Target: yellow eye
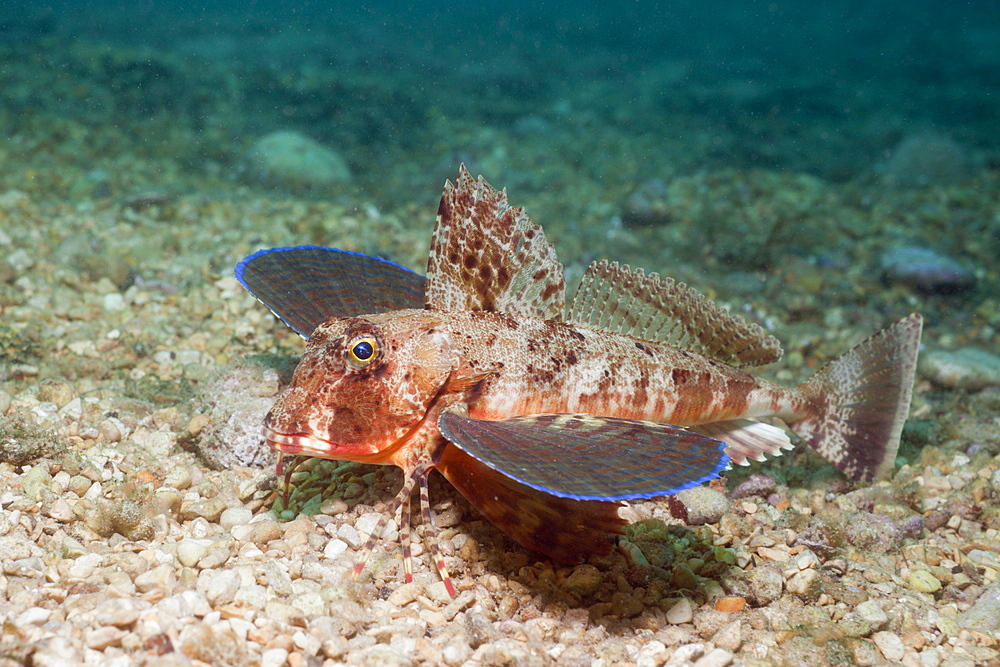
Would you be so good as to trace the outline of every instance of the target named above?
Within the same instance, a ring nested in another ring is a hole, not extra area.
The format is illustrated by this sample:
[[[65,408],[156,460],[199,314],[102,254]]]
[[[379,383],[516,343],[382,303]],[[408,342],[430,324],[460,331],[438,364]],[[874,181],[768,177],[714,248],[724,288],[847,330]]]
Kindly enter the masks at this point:
[[[373,362],[378,357],[379,347],[377,339],[371,336],[363,336],[353,341],[347,351],[346,355],[348,364],[355,368],[362,368]]]

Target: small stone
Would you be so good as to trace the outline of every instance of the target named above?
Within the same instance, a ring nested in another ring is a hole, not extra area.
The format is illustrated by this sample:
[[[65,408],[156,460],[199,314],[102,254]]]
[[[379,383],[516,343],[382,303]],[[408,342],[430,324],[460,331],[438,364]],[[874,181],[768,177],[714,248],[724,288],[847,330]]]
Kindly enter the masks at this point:
[[[226,530],[230,530],[236,526],[249,524],[253,517],[253,512],[249,509],[245,507],[229,507],[222,512],[219,519],[220,526]]]
[[[903,658],[905,653],[905,647],[899,636],[894,633],[886,631],[878,631],[871,638],[882,653],[886,660],[896,663],[900,662]]]
[[[771,567],[761,565],[748,571],[744,570],[732,570],[723,576],[722,583],[730,594],[746,598],[754,606],[764,606],[776,600],[781,594],[783,588],[784,580],[781,573]]]
[[[693,667],[726,667],[732,664],[733,660],[733,655],[727,650],[720,648],[715,648],[694,662]]]
[[[693,613],[691,604],[686,598],[682,598],[672,605],[666,614],[666,620],[670,623],[675,625],[685,623],[690,623],[693,619]]]
[[[131,625],[139,619],[139,609],[135,601],[124,598],[110,598],[99,605],[94,612],[95,621],[101,625],[119,627]]]
[[[939,591],[942,587],[941,582],[929,572],[925,570],[915,570],[909,575],[908,583],[911,588],[920,592],[927,593],[933,593]]]
[[[103,562],[103,557],[97,553],[88,553],[76,559],[68,572],[70,579],[83,580],[89,579]]]
[[[52,477],[50,473],[41,465],[35,465],[27,472],[22,479],[21,485],[23,493],[30,499],[34,501],[39,502],[52,495],[53,493],[50,488]]]
[[[860,620],[866,624],[874,631],[878,631],[884,629],[889,620],[887,615],[880,605],[875,600],[868,600],[858,605],[855,609],[855,613]]]
[[[990,386],[1000,386],[1000,357],[980,348],[964,347],[953,351],[933,350],[921,353],[918,366],[921,376],[942,387],[952,389],[959,389],[975,392]]]
[[[817,599],[822,590],[822,583],[819,573],[813,569],[808,569],[799,572],[792,576],[786,583],[786,589],[790,592],[797,595],[805,601],[812,601]]]
[[[155,590],[161,591],[169,595],[176,584],[176,578],[173,565],[163,564],[137,576],[134,581],[137,590],[141,593],[146,593]]]
[[[177,557],[181,564],[186,567],[194,567],[206,554],[211,541],[207,540],[182,539],[177,545]]]
[[[414,600],[423,593],[423,585],[416,582],[405,583],[398,587],[389,595],[388,600],[389,604],[395,607],[402,607]]]
[[[635,663],[636,667],[658,667],[663,664],[663,658],[668,653],[666,645],[656,639],[643,644],[635,658]]]
[[[79,541],[67,535],[62,542],[62,557],[68,559],[75,559],[89,552]]]
[[[329,559],[335,559],[345,552],[348,548],[347,543],[339,539],[333,539],[326,543],[324,550],[324,556]]]
[[[948,295],[970,290],[976,282],[974,273],[956,260],[935,250],[913,246],[897,246],[885,251],[879,261],[884,282],[903,285],[921,293]]]
[[[187,466],[175,466],[165,476],[163,484],[182,491],[191,486],[192,480],[192,474],[191,469]]]
[[[286,663],[289,654],[288,650],[281,648],[273,648],[264,651],[261,655],[259,666],[262,667],[283,667]]]
[[[68,522],[75,519],[75,515],[71,507],[67,501],[62,498],[55,498],[43,508],[43,514],[58,521],[64,522]]]
[[[742,621],[738,620],[734,620],[724,625],[717,630],[712,637],[712,642],[716,647],[725,649],[734,652],[738,650],[742,644]]]
[[[735,596],[724,596],[718,598],[715,603],[716,610],[731,613],[741,612],[746,608],[746,598]]]
[[[672,515],[690,525],[701,525],[711,523],[717,523],[723,515],[730,511],[730,502],[724,494],[707,486],[699,486],[684,490],[668,498],[669,507]]]
[[[348,524],[342,524],[337,531],[337,537],[347,543],[352,549],[356,550],[362,546],[363,542],[357,530],[352,526]]]
[[[183,503],[181,507],[181,518],[186,521],[189,521],[200,517],[212,523],[216,523],[224,510],[226,509],[226,504],[221,498],[215,497],[208,499]]]
[[[352,176],[346,162],[339,154],[308,137],[293,131],[279,131],[268,135],[257,141],[246,156],[246,174],[263,183],[297,189],[327,188],[349,182]]]
[[[586,597],[591,595],[597,591],[603,580],[603,575],[601,571],[593,565],[587,564],[582,564],[575,567],[562,584],[563,590],[575,595],[582,597]]]
[[[219,571],[213,571],[208,577],[207,586],[205,590],[205,595],[209,602],[214,607],[220,607],[233,601],[240,587],[240,575],[234,570],[221,570]],[[202,576],[208,575],[208,571],[202,571]]]
[[[127,633],[126,631],[116,627],[110,626],[106,626],[95,629],[88,634],[85,641],[88,648],[99,651],[103,651],[107,647],[118,644]]]
[[[14,620],[15,627],[22,627],[30,625],[41,625],[48,621],[51,616],[51,610],[46,609],[39,607],[30,607],[19,614]]]

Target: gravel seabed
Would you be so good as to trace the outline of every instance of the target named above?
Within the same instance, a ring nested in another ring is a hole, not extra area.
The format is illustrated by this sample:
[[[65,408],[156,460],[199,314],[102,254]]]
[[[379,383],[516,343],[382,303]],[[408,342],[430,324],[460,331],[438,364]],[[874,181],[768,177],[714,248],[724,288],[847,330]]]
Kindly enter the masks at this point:
[[[318,203],[247,198],[168,197],[72,206],[10,189],[0,195],[0,558],[0,664],[428,665],[818,665],[835,664],[974,665],[1000,662],[1000,455],[1000,391],[993,385],[968,394],[919,379],[901,464],[890,480],[859,486],[844,482],[808,453],[795,453],[679,499],[701,523],[690,527],[675,517],[667,500],[639,502],[625,510],[635,522],[610,555],[565,568],[540,559],[502,537],[440,478],[431,487],[442,551],[459,592],[449,598],[417,541],[415,582],[405,585],[394,522],[358,579],[349,576],[358,554],[401,481],[397,470],[313,460],[294,473],[289,509],[257,436],[260,419],[285,380],[301,343],[231,278],[232,264],[259,246],[279,244],[335,218],[345,239],[358,229],[396,244],[399,259],[416,265],[430,229],[402,226],[394,216],[353,212]],[[815,360],[837,353],[869,332],[853,324],[837,327],[805,351],[779,329],[791,351],[785,380],[806,376]],[[780,321],[782,304],[774,304],[766,317]],[[931,342],[946,335],[930,327]]]

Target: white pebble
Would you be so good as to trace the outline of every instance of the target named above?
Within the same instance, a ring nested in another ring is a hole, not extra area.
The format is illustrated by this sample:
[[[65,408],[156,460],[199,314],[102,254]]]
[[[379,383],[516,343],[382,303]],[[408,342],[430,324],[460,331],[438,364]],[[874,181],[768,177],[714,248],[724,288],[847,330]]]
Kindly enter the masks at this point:
[[[263,652],[260,659],[260,667],[283,667],[286,663],[288,655],[288,650],[281,648],[273,648]]]
[[[183,539],[177,545],[177,557],[181,564],[186,567],[194,567],[206,554],[211,541],[204,539],[199,540],[191,539]]]
[[[106,312],[113,312],[125,310],[126,306],[126,302],[122,294],[118,293],[110,293],[103,296],[103,310]]]
[[[894,633],[886,631],[881,631],[874,634],[872,638],[877,647],[879,648],[886,660],[893,662],[898,662],[902,660],[905,654],[905,647],[899,636]]]
[[[40,607],[30,607],[18,615],[15,620],[15,627],[22,627],[30,625],[40,625],[48,621],[51,615],[51,611]]]
[[[333,539],[328,541],[324,549],[324,556],[330,559],[334,559],[338,557],[346,551],[348,547],[347,543],[340,539]]]
[[[252,511],[245,507],[230,507],[222,512],[219,521],[220,526],[226,530],[230,530],[236,526],[245,525],[249,523],[253,517]]]
[[[240,586],[240,579],[238,573],[232,570],[206,571],[202,574],[208,574],[208,582],[205,591],[205,595],[211,605],[218,607],[232,602]]]
[[[693,618],[693,613],[690,602],[686,599],[682,598],[669,609],[666,614],[666,620],[673,625],[691,622]]]
[[[654,640],[645,643],[636,655],[635,661],[636,667],[657,667],[663,663],[663,658],[667,651],[666,645],[659,641]]]
[[[337,531],[337,536],[346,543],[353,549],[358,549],[363,543],[357,530],[352,526],[348,524],[342,524]]]
[[[101,555],[96,553],[89,553],[76,559],[73,565],[69,570],[69,577],[72,579],[80,579],[82,580],[90,578],[101,564],[103,559]]]

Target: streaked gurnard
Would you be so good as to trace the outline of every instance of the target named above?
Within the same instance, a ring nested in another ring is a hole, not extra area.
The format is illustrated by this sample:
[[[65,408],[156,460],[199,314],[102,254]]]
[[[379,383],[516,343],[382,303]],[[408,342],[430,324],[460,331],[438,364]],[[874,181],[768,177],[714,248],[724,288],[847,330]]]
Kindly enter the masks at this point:
[[[425,277],[387,260],[338,249],[308,246],[262,250],[241,261],[235,273],[244,286],[308,342],[292,379],[264,420],[264,438],[280,453],[399,466],[405,482],[372,534],[354,571],[358,575],[387,521],[400,507],[405,579],[412,581],[409,535],[414,513],[421,513],[425,538],[449,593],[456,593],[436,543],[428,494],[428,474],[436,469],[495,525],[523,546],[564,562],[611,550],[610,534],[621,533],[625,522],[618,511],[625,500],[671,495],[719,476],[732,462],[743,464],[793,447],[785,430],[769,422],[779,420],[852,480],[873,480],[892,468],[910,401],[922,324],[919,314],[906,317],[839,357],[802,384],[788,388],[751,375],[745,369],[777,361],[783,352],[777,339],[674,280],[605,260],[590,264],[568,309],[562,267],[540,228],[481,177],[475,180],[463,166],[455,183],[447,182],[440,202]]]

